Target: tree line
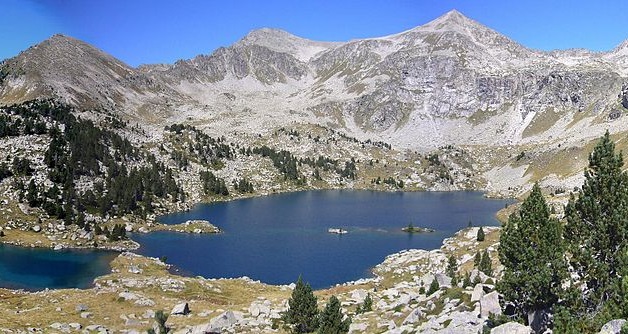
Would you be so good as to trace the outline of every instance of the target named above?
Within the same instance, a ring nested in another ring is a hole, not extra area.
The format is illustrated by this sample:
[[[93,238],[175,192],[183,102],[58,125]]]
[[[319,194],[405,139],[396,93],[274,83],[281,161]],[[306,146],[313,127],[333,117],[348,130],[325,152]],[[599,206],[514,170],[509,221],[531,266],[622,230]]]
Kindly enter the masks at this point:
[[[144,153],[118,134],[97,126],[90,120],[81,119],[73,115],[71,107],[49,100],[29,102],[5,108],[2,115],[8,117],[18,116],[23,119],[30,120],[35,124],[41,123],[50,137],[50,142],[44,154],[44,162],[51,185],[47,185],[19,177],[14,180],[13,186],[18,190],[20,200],[24,200],[34,207],[40,207],[50,215],[71,224],[78,220],[80,212],[88,211],[104,215],[117,215],[132,213],[144,215],[154,210],[152,203],[156,198],[176,200],[184,199],[184,195],[174,178],[173,172],[163,164],[158,162],[152,154]],[[28,176],[32,174],[31,161],[27,158],[15,157],[11,169],[6,165],[0,165],[0,176]],[[88,178],[92,183],[91,187],[77,189],[76,184],[80,178]],[[20,134],[26,134],[23,125]]]
[[[503,276],[496,287],[504,298],[508,317],[533,326],[538,333],[550,328],[556,333],[583,333],[598,332],[603,324],[613,319],[628,318],[628,174],[622,170],[624,164],[622,154],[615,153],[615,146],[607,131],[589,156],[589,164],[584,174],[584,184],[571,195],[565,210],[565,216],[562,221],[553,216],[537,183],[523,203],[519,211],[511,215],[501,234],[499,249],[499,259],[504,266]],[[531,319],[544,314],[539,323],[531,324]]]

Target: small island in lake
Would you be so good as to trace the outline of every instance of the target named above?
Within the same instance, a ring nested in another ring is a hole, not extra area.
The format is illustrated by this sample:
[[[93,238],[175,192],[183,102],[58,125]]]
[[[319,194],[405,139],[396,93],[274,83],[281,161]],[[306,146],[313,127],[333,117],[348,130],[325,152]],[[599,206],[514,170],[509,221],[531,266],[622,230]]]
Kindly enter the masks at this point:
[[[328,231],[329,233],[340,234],[344,234],[348,233],[348,231],[341,228],[329,228]]]
[[[422,227],[416,227],[411,223],[407,226],[402,228],[402,231],[409,233],[428,233],[435,232],[435,230],[430,228]]]

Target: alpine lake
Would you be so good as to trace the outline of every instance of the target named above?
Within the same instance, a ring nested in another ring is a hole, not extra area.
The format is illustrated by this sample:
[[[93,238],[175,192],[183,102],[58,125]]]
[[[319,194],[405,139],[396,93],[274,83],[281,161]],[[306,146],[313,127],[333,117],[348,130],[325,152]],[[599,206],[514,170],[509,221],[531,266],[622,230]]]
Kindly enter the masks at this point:
[[[208,278],[232,278],[245,276],[271,284],[288,284],[295,281],[300,275],[316,289],[371,276],[370,270],[388,255],[406,249],[417,248],[429,250],[439,248],[445,238],[468,226],[469,222],[476,226],[499,225],[494,214],[515,200],[488,199],[480,192],[387,192],[344,190],[323,190],[290,193],[198,205],[191,210],[159,217],[161,223],[174,224],[196,219],[208,220],[223,231],[218,234],[190,234],[171,232],[135,233],[130,237],[142,245],[137,253],[147,256],[165,258],[181,275],[198,275]],[[30,290],[41,290],[45,288],[85,288],[90,286],[94,278],[109,272],[109,263],[118,253],[101,251],[33,249],[0,244],[0,286]],[[426,233],[408,233],[401,230],[408,225],[434,230]],[[331,227],[347,232],[341,234],[328,232]]]

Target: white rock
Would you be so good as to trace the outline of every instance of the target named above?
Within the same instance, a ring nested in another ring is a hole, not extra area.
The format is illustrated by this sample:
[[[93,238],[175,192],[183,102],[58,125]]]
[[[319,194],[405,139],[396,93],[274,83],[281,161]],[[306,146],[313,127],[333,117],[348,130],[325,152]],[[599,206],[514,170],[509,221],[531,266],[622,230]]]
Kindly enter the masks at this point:
[[[352,292],[350,298],[354,301],[358,303],[363,303],[367,295],[368,294],[366,290],[362,289],[357,289]]]
[[[242,316],[239,312],[227,311],[212,319],[211,318],[210,324],[211,328],[215,330],[221,330],[232,326],[242,320]]]
[[[148,298],[143,298],[136,300],[134,304],[140,306],[146,306],[150,307],[155,306],[155,302],[152,300]]]
[[[402,324],[414,324],[418,322],[425,314],[421,310],[417,308],[410,312],[410,313],[405,319]]]
[[[475,302],[480,300],[484,294],[485,294],[483,285],[481,284],[477,284],[474,288],[472,293],[471,296],[471,302]]]
[[[251,316],[256,317],[260,315],[260,311],[259,306],[257,303],[253,302],[249,308],[249,314],[250,312]]]
[[[480,300],[480,313],[482,318],[486,318],[490,314],[500,315],[502,313],[500,304],[499,303],[499,297],[498,292],[494,291],[483,296]]]
[[[64,325],[58,322],[54,322],[56,323],[52,323],[49,327],[53,328],[54,329],[60,330],[63,326]]]
[[[496,327],[492,329],[490,333],[493,334],[528,334],[532,333],[532,331],[530,327],[514,322],[509,322]]]
[[[174,306],[170,313],[172,315],[186,315],[191,312],[190,311],[189,306],[187,302],[183,302],[185,303],[181,303]]]
[[[155,312],[154,311],[149,309],[150,310],[146,310],[142,315],[142,317],[147,319],[154,318],[155,314]]]
[[[369,326],[365,323],[356,323],[352,322],[350,325],[349,330],[349,334],[356,333],[364,333],[368,327]]]
[[[451,278],[446,275],[441,273],[438,273],[434,275],[438,283],[441,288],[445,287],[447,288],[451,288]]]
[[[619,334],[623,325],[627,322],[623,319],[616,319],[610,321],[603,325],[599,333],[600,334]]]
[[[138,295],[130,292],[120,292],[118,296],[126,301],[131,300],[136,300],[140,298]]]

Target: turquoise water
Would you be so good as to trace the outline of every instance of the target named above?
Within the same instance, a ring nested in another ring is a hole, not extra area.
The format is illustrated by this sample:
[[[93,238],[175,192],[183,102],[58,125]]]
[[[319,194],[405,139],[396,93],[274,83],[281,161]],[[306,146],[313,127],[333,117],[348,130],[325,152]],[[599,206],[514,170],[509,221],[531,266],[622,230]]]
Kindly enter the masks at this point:
[[[42,290],[46,288],[86,288],[90,286],[94,278],[111,272],[109,264],[118,253],[87,250],[68,250],[54,251],[50,249],[37,249],[0,244],[0,287],[31,290]]]
[[[167,258],[167,262],[174,265],[184,273],[212,278],[246,276],[272,284],[287,284],[295,281],[300,274],[316,289],[369,276],[371,268],[382,261],[388,254],[411,248],[435,249],[440,247],[443,239],[466,227],[471,220],[474,225],[499,225],[494,216],[497,211],[513,201],[486,199],[481,192],[385,192],[333,190],[299,192],[210,204],[199,205],[192,210],[161,217],[161,221],[168,224],[180,223],[192,219],[207,219],[225,232],[217,235],[194,235],[166,232],[137,235],[132,237],[142,245],[139,252],[144,255]],[[407,234],[400,230],[411,222],[414,226],[434,228],[436,232],[423,234]],[[348,234],[340,235],[327,233],[329,227],[338,227],[348,230]]]

